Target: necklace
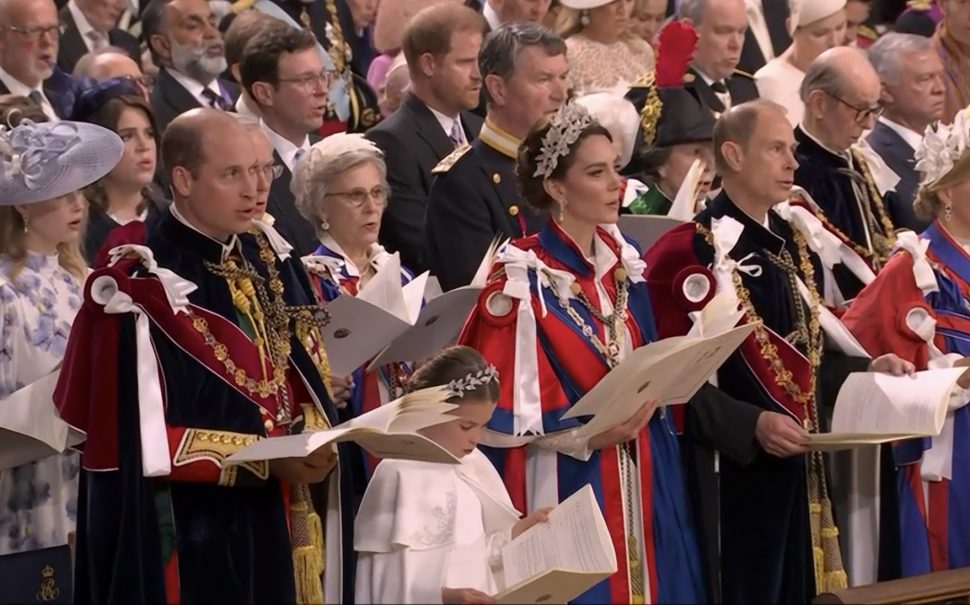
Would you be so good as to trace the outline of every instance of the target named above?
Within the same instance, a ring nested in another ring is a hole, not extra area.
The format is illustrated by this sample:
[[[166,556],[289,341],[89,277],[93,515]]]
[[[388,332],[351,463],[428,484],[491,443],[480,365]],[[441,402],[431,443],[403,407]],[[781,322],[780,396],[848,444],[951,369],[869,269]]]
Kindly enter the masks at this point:
[[[625,269],[619,268],[614,273],[617,289],[616,303],[613,310],[609,315],[605,315],[596,307],[590,303],[577,282],[572,283],[571,292],[579,303],[596,319],[606,327],[608,344],[603,342],[596,334],[594,328],[584,320],[570,303],[569,299],[559,289],[554,278],[549,279],[550,288],[560,306],[597,350],[606,360],[611,369],[619,363],[619,356],[624,336],[622,328],[628,316],[627,309],[629,284]]]

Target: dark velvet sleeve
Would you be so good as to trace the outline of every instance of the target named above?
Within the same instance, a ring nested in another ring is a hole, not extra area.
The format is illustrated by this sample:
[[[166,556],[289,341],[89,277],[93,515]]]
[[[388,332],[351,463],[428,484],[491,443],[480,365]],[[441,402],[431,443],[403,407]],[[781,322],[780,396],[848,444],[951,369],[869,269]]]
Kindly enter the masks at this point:
[[[687,432],[697,443],[719,451],[741,465],[749,464],[758,453],[759,447],[755,438],[755,429],[758,417],[763,410],[757,406],[735,399],[712,385],[706,383],[690,401],[687,405],[686,421],[688,425]]]

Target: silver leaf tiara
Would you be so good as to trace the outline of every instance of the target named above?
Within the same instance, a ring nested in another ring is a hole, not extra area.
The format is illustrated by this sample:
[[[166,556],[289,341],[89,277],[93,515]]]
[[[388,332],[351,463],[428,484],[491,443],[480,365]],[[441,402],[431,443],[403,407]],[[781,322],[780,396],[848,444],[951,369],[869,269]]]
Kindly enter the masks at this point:
[[[465,393],[474,391],[483,386],[498,380],[499,376],[497,369],[491,365],[490,365],[476,372],[469,373],[460,379],[453,380],[447,384],[447,389],[456,397],[463,398]]]
[[[542,145],[536,161],[536,169],[533,176],[538,177],[549,178],[557,167],[559,159],[568,155],[571,147],[579,138],[584,129],[593,123],[593,119],[585,107],[577,103],[569,102],[560,107],[551,119],[550,125],[542,140]]]

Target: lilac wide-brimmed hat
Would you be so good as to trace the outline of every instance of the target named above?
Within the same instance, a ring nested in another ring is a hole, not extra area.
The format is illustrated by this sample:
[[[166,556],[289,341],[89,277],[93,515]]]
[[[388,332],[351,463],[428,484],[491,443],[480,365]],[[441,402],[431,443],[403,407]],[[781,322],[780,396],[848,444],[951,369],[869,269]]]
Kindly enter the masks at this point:
[[[124,146],[118,135],[112,131],[93,124],[67,121],[40,123],[25,120],[15,127],[0,126],[0,205],[13,205],[34,203],[54,199],[79,190],[95,182],[110,172],[122,157]]]

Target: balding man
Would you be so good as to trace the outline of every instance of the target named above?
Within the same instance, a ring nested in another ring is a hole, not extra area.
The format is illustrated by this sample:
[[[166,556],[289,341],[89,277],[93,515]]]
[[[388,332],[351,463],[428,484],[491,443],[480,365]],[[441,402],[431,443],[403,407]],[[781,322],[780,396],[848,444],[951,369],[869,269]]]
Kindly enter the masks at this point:
[[[42,108],[49,119],[57,119],[59,114],[70,110],[59,101],[60,94],[48,81],[54,73],[60,35],[60,27],[56,8],[52,0],[0,0],[0,94],[12,94],[26,97]]]
[[[226,458],[258,440],[325,427],[338,422],[326,385],[324,350],[306,343],[323,343],[318,330],[326,315],[308,295],[309,284],[297,257],[274,247],[253,222],[262,211],[256,196],[264,166],[249,134],[233,117],[215,109],[196,109],[174,119],[162,139],[162,152],[175,202],[144,243],[137,222],[112,233],[113,244],[142,243],[114,266],[95,272],[84,310],[78,317],[63,366],[60,404],[65,418],[90,427],[83,450],[88,509],[79,515],[76,602],[160,603],[165,602],[299,603],[324,602],[322,537],[306,487],[329,476],[338,459],[330,447],[305,457],[229,465]],[[354,570],[353,548],[340,552],[340,536],[349,541],[352,517],[341,520],[334,507],[327,533],[328,558]],[[340,454],[340,493],[352,497],[350,457]],[[338,589],[327,593],[327,602],[353,602]],[[93,367],[98,369],[98,384],[87,382]],[[337,500],[319,503],[321,509],[337,505]],[[85,422],[97,417],[99,429]]]
[[[795,130],[798,149],[796,156],[800,165],[795,175],[795,184],[803,188],[814,201],[813,210],[832,232],[864,259],[875,272],[879,269],[888,257],[894,242],[895,227],[888,211],[889,205],[894,204],[895,191],[886,191],[880,164],[874,165],[854,146],[865,132],[872,129],[883,110],[879,77],[862,51],[849,47],[838,47],[821,54],[808,69],[800,91],[805,110],[803,121]],[[845,300],[851,300],[865,284],[862,276],[840,270],[837,275]]]
[[[751,74],[737,69],[748,26],[745,0],[685,0],[680,6],[680,15],[692,22],[698,33],[698,41],[690,71],[694,78],[690,91],[695,94],[704,106],[717,115],[734,105],[758,98],[758,91]]]
[[[126,53],[120,48],[110,46],[103,49],[85,54],[80,58],[75,66],[73,74],[77,76],[87,77],[98,82],[113,78],[124,78],[132,82],[147,101],[154,79],[149,76],[144,75],[138,64]]]
[[[690,314],[700,309],[716,292],[737,298],[749,322],[764,322],[716,373],[719,390],[756,408],[754,431],[760,450],[751,459],[739,461],[730,455],[720,457],[720,531],[706,536],[708,543],[719,544],[721,596],[724,603],[808,603],[820,592],[846,586],[836,529],[824,486],[827,480],[824,461],[819,453],[807,453],[809,434],[821,431],[818,419],[852,371],[902,372],[912,368],[893,355],[871,360],[838,352],[838,341],[815,320],[826,294],[826,270],[814,248],[805,243],[811,232],[811,220],[795,220],[787,201],[797,163],[794,154],[795,141],[783,108],[769,101],[755,101],[733,108],[721,116],[714,130],[715,161],[722,178],[722,191],[692,222],[668,232],[646,254],[649,288],[660,335],[686,334],[692,324]],[[690,432],[698,412],[687,406],[687,436],[706,438]],[[734,412],[723,415],[720,432],[730,432]],[[834,317],[825,329],[844,329]],[[718,434],[717,424],[706,433]],[[838,250],[823,249],[827,256]]]

